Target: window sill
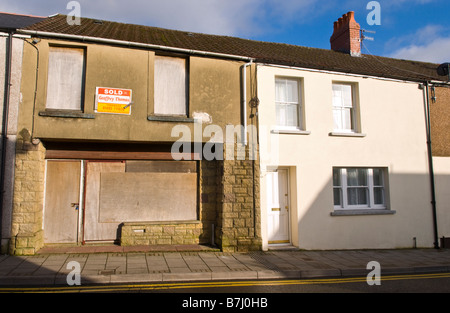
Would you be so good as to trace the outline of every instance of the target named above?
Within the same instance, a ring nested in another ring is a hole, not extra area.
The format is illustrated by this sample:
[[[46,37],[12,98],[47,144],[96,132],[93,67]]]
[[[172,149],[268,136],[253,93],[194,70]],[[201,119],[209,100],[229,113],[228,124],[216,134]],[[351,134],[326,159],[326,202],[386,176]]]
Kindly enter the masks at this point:
[[[148,116],[147,119],[149,121],[170,122],[175,122],[190,123],[194,123],[196,119],[180,116],[157,116],[151,115],[153,116]]]
[[[331,216],[349,216],[368,215],[391,215],[396,214],[396,211],[385,209],[361,209],[357,210],[336,210],[330,213]]]
[[[51,117],[68,118],[72,118],[91,119],[95,119],[95,116],[92,114],[87,114],[82,112],[64,111],[41,111],[40,113],[39,111],[39,116],[46,117]]]
[[[275,129],[270,132],[273,134],[284,134],[301,135],[310,135],[311,133],[312,132],[308,131],[297,129]]]
[[[330,135],[328,136],[345,137],[357,137],[361,138],[366,137],[366,134],[360,133],[355,133],[337,132],[332,132],[328,134]]]

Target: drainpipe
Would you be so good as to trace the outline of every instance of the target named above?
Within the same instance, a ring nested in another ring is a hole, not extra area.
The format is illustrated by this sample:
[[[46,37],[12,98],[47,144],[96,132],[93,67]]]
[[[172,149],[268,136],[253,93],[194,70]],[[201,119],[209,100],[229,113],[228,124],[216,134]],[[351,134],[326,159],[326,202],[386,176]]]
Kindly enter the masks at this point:
[[[432,152],[431,129],[431,125],[429,97],[429,83],[428,81],[424,83],[425,90],[424,95],[426,97],[425,101],[426,109],[426,119],[427,137],[427,141],[428,159],[430,176],[431,192],[431,200],[433,215],[434,244],[434,249],[439,249],[438,237],[437,218],[436,201],[435,182],[433,160]]]
[[[251,61],[242,66],[242,89],[243,87],[242,94],[241,117],[242,133],[241,142],[246,146],[248,142],[247,141],[247,67],[252,65],[254,63]]]
[[[12,55],[13,32],[11,30],[8,34],[7,45],[7,54],[5,62],[6,63],[5,70],[4,102],[3,104],[2,127],[2,141],[1,146],[2,154],[1,158],[0,179],[0,243],[1,245],[3,226],[3,208],[5,180],[6,151],[7,143],[8,120],[11,79]]]

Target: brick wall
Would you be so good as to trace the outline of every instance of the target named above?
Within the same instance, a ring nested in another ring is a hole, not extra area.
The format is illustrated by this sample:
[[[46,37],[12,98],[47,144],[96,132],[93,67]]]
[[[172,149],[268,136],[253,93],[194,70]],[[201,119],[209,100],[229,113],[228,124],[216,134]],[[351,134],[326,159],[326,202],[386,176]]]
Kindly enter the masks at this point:
[[[432,140],[433,150],[433,156],[447,157],[450,156],[450,134],[449,130],[450,128],[450,88],[440,87],[436,87],[435,92],[436,98],[436,102],[430,101],[431,129]]]
[[[334,31],[330,39],[331,47],[332,50],[351,54],[353,56],[361,56],[361,51],[360,26],[355,20],[354,16],[354,12],[349,12],[345,14],[334,23]]]

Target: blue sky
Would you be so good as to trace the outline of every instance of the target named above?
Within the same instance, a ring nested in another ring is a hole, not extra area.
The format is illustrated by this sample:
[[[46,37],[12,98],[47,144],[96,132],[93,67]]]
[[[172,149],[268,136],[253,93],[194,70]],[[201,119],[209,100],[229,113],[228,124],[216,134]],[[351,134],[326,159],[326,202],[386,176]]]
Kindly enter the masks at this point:
[[[370,1],[352,0],[339,1],[307,0],[134,0],[79,0],[82,16],[121,22],[212,34],[225,35],[264,41],[280,42],[317,48],[330,49],[329,39],[333,30],[333,22],[349,11],[355,11],[356,19],[363,29],[377,32],[368,36],[374,37],[375,41],[364,41],[363,53],[391,57],[439,63],[450,61],[450,0],[403,0],[391,1],[379,0],[381,17],[381,25],[368,25],[366,16],[373,11],[366,8]],[[5,12],[46,16],[56,13],[68,14],[72,11],[66,7],[69,1],[53,0],[0,0],[0,11]]]

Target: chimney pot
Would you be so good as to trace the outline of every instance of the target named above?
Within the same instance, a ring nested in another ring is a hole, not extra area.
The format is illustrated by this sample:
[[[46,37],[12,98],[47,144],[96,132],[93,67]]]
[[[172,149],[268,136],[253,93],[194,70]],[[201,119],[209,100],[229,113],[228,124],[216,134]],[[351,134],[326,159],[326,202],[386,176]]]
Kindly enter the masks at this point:
[[[331,49],[335,51],[347,53],[353,56],[361,56],[361,46],[360,29],[360,25],[356,22],[354,13],[355,12],[351,11],[339,18],[337,22],[334,22],[334,30],[333,34],[330,39]]]

